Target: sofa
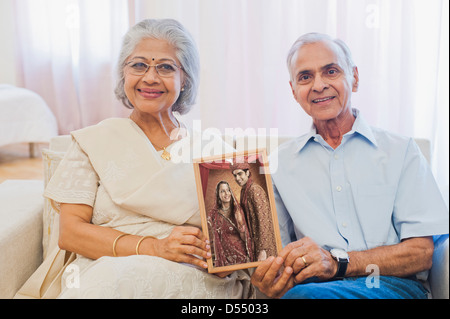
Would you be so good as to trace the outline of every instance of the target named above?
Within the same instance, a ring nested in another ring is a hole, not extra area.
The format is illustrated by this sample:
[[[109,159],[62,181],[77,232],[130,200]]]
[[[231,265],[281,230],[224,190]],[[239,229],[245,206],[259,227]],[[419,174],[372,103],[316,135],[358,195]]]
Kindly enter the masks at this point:
[[[51,202],[42,197],[43,189],[63,157],[71,139],[68,135],[52,137],[49,148],[42,150],[44,175],[44,180],[8,180],[0,184],[0,298],[12,298],[24,283],[34,272],[42,262],[48,251],[48,247],[56,244],[58,233],[58,220],[57,207],[52,206]],[[430,272],[426,284],[431,292],[430,297],[437,299],[449,299],[449,248],[448,235],[439,238],[435,243],[432,268]],[[290,137],[253,137],[243,136],[233,137],[227,136],[223,139],[232,144],[237,150],[259,148],[266,148],[268,153]],[[422,139],[415,139],[428,161],[430,161],[430,142]]]

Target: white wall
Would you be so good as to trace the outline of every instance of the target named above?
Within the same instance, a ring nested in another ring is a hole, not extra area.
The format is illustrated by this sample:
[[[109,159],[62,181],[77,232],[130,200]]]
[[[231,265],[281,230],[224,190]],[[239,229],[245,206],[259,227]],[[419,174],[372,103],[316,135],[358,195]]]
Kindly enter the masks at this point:
[[[0,68],[0,84],[6,84],[17,85],[17,77],[15,67],[15,49],[14,38],[15,38],[13,14],[13,0],[1,0],[0,3]]]

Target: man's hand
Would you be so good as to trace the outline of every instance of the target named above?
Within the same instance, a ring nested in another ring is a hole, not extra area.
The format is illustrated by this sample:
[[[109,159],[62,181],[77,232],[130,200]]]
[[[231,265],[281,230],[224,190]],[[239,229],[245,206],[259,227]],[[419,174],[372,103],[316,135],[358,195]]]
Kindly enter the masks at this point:
[[[297,241],[289,244],[281,251],[279,255],[284,261],[285,267],[292,267],[294,275],[294,283],[301,283],[307,279],[315,277],[321,281],[328,280],[334,276],[337,270],[337,262],[333,259],[328,251],[323,249],[310,238],[309,237],[305,237]]]
[[[257,267],[251,279],[252,284],[268,297],[273,298],[281,298],[294,284],[292,275],[293,271],[291,267],[284,267],[283,262],[284,262],[283,258],[271,256]]]

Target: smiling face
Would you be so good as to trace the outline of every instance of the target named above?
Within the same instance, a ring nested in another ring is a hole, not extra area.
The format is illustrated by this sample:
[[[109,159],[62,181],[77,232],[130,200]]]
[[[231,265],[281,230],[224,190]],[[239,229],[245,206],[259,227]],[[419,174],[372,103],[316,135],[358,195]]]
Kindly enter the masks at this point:
[[[348,74],[349,72],[341,51],[335,44],[327,41],[323,41],[303,45],[292,58],[291,67],[292,78],[290,83],[294,97],[308,115],[312,117],[314,121],[326,121],[338,118],[345,118],[351,111],[351,92],[357,92],[358,73],[356,68],[354,68],[354,75]]]
[[[248,182],[249,174],[250,173],[249,170],[235,169],[232,173],[238,185],[242,187]]]
[[[169,110],[178,99],[184,80],[184,74],[182,70],[178,68],[172,77],[161,77],[156,71],[154,65],[166,62],[180,66],[181,65],[176,56],[176,51],[174,47],[165,40],[148,38],[142,40],[136,47],[126,62],[134,62],[125,66],[125,80],[124,87],[126,95],[134,107],[135,111],[154,114]],[[151,66],[145,74],[141,75],[135,75],[130,72],[130,65],[134,65],[139,62],[143,62]]]
[[[219,197],[223,204],[224,203],[229,203],[231,200],[231,192],[228,184],[224,183],[220,183],[219,188],[218,193],[219,191]]]

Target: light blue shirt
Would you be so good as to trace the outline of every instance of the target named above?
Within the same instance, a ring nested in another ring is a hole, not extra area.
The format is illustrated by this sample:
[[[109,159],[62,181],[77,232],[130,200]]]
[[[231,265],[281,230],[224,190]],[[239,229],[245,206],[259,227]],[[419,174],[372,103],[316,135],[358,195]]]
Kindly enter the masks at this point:
[[[281,145],[277,151],[271,155],[270,162],[278,161],[276,171],[271,171],[274,187],[276,205],[283,245],[306,236],[310,237],[325,249],[340,248],[349,251],[365,250],[379,246],[396,244],[406,238],[444,234],[448,234],[449,230],[448,210],[443,199],[427,162],[413,139],[400,136],[368,125],[357,110],[353,111],[357,117],[351,131],[344,135],[341,144],[335,150],[329,146],[313,127],[309,133]]]

